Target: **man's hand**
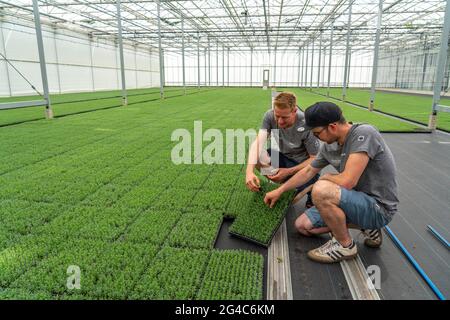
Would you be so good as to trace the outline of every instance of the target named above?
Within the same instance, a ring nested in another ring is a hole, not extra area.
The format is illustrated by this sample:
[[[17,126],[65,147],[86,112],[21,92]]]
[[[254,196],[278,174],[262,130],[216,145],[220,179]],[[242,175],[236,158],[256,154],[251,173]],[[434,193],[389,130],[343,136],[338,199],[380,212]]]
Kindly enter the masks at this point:
[[[253,192],[257,192],[260,191],[260,181],[258,177],[252,172],[247,172],[246,175],[246,185],[249,190]]]
[[[283,182],[288,176],[292,175],[292,173],[290,169],[286,168],[279,168],[276,174],[272,175],[268,175],[267,178],[275,182],[280,183],[278,182]]]
[[[280,197],[281,197],[282,193],[279,188],[269,192],[265,195],[264,202],[267,205],[271,208],[273,208],[276,203]]]

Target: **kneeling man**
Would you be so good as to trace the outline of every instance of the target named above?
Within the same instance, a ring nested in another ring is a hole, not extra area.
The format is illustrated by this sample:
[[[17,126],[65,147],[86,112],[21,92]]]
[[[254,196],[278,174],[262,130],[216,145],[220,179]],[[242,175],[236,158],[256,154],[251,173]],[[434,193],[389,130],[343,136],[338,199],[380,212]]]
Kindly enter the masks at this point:
[[[310,128],[315,136],[325,143],[321,147],[317,156],[312,163],[300,171],[277,189],[266,194],[264,201],[268,205],[272,207],[279,198],[283,192],[304,184],[317,174],[321,169],[330,164],[337,170],[339,174],[323,174],[313,187],[312,192],[314,207],[307,210],[297,218],[295,224],[298,231],[305,236],[330,232],[332,233],[332,239],[322,246],[308,252],[308,257],[317,262],[330,263],[352,258],[357,255],[357,247],[349,233],[348,227],[356,227],[362,229],[365,238],[365,245],[378,248],[381,244],[381,228],[389,223],[396,212],[398,203],[397,192],[396,169],[393,155],[378,130],[369,124],[352,125],[345,120],[339,107],[331,102],[318,102],[305,110],[305,116],[306,126]]]

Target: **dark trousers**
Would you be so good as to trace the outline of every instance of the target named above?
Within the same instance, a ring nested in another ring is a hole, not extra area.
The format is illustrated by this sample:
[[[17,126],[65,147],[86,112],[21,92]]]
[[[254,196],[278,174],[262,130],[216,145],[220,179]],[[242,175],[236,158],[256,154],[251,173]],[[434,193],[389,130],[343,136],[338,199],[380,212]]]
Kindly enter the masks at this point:
[[[272,157],[272,153],[274,156],[277,152],[279,156],[279,168],[290,168],[298,165],[300,163],[296,161],[287,157],[287,156],[282,153],[277,151],[273,151],[272,149],[267,149],[268,154]],[[318,181],[320,174],[316,174],[314,177],[304,184],[295,188],[299,192],[303,191],[304,189]],[[291,176],[286,179],[286,180],[290,178]],[[307,194],[310,195],[310,193]]]

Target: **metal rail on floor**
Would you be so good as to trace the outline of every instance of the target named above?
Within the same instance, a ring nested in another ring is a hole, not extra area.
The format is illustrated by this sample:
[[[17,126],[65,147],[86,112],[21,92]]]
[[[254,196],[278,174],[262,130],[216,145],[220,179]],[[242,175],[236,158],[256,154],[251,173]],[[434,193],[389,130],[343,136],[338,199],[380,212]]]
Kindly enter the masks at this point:
[[[289,253],[287,234],[286,220],[284,220],[275,235],[268,249],[268,259],[267,282],[267,300],[293,300],[293,295],[291,277]]]

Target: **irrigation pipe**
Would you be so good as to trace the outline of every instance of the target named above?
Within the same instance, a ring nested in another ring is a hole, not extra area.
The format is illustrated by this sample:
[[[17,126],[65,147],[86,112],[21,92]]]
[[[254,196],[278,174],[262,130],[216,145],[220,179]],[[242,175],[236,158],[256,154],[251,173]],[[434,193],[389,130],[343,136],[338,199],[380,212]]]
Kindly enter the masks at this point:
[[[444,244],[447,249],[450,249],[450,243],[440,234],[430,225],[427,225],[427,227],[436,238]]]
[[[428,285],[438,298],[440,300],[447,300],[444,296],[424,271],[413,257],[388,226],[384,227],[388,233],[388,234],[394,242],[400,249],[414,267],[422,277]]]

